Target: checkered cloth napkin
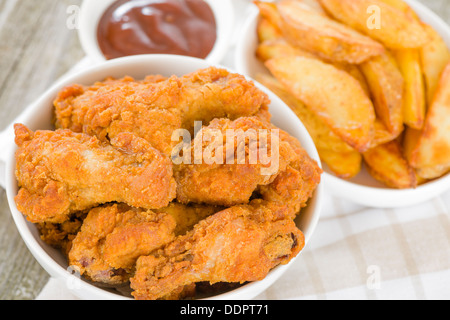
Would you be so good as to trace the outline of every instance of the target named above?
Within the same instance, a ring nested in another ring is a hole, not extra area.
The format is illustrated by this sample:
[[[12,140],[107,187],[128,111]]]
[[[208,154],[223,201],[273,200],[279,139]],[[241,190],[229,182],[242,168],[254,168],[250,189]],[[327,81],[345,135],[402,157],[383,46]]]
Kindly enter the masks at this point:
[[[257,298],[266,300],[279,299],[362,299],[366,300],[383,299],[412,299],[416,300],[435,299],[450,299],[450,191],[442,196],[417,206],[398,209],[368,209],[330,196],[326,197],[320,221],[307,247],[280,280]]]

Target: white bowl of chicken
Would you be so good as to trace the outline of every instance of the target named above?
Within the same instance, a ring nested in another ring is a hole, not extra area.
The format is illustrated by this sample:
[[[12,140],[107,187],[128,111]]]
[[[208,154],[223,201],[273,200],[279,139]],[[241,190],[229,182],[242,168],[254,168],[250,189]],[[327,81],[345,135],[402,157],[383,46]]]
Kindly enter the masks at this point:
[[[205,60],[171,55],[149,55],[115,59],[77,74],[54,85],[18,118],[13,130],[8,130],[2,137],[6,152],[2,161],[6,163],[5,184],[13,218],[28,248],[50,275],[63,281],[74,294],[83,299],[180,299],[184,298],[211,299],[251,299],[273,284],[293,262],[312,236],[319,218],[323,193],[319,157],[311,138],[301,123],[284,103],[266,88],[242,76],[220,67],[211,67]],[[244,137],[234,155],[229,155],[235,140],[226,148],[212,148],[208,141],[219,142],[234,129],[247,133],[251,128],[254,135]],[[194,139],[190,139],[195,120],[203,122]],[[250,162],[252,146],[257,146],[259,161]],[[233,163],[240,153],[244,162]],[[208,152],[217,162],[209,162]]]

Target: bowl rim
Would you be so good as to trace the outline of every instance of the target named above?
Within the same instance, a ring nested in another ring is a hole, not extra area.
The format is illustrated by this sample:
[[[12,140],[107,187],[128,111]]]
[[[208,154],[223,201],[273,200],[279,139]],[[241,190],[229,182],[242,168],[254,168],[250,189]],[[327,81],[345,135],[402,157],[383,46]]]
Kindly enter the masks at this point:
[[[214,13],[217,25],[217,40],[210,54],[204,59],[212,63],[218,63],[224,58],[231,43],[233,28],[235,17],[234,8],[232,0],[205,0],[210,6]],[[85,53],[95,63],[105,62],[106,60],[98,45],[96,32],[99,20],[102,16],[103,12],[97,12],[92,8],[99,4],[97,1],[87,0],[83,0],[80,8],[77,32],[80,43]],[[116,0],[104,0],[107,7]],[[93,21],[92,16],[96,16]]]
[[[26,245],[34,257],[47,272],[55,278],[65,280],[65,284],[72,283],[80,278],[65,269],[44,249],[43,245],[33,235],[32,229],[33,225],[19,212],[14,201],[16,185],[15,168],[15,152],[17,148],[13,141],[6,146],[6,187],[7,197],[13,219],[20,234]],[[80,78],[99,72],[106,72],[106,70],[138,63],[146,63],[164,60],[167,63],[182,61],[187,64],[192,63],[192,65],[201,64],[205,66],[214,66],[224,68],[232,72],[237,72],[230,68],[208,62],[204,60],[190,57],[170,55],[139,55],[110,60],[83,70],[59,80],[30,105],[17,120],[27,124],[32,121],[34,114],[45,106],[44,102],[57,95],[58,91],[66,85],[75,82]],[[271,285],[291,266],[301,253],[286,265],[281,265],[271,270],[264,280],[249,283],[239,288],[214,296],[200,300],[212,300],[233,299],[233,294],[253,294],[253,292],[261,293]],[[104,290],[83,280],[76,282],[77,285],[67,288],[78,297],[86,297],[90,299],[111,300],[129,300],[130,298]],[[308,206],[312,206],[311,219],[308,224],[308,230],[304,231],[306,240],[305,248],[315,230],[320,218],[324,195],[323,181],[320,182]],[[309,144],[304,147],[313,159],[321,166],[320,159],[312,139],[304,126],[298,118],[298,129],[302,137]],[[255,81],[256,85],[266,92],[272,100],[273,104],[284,106],[286,112],[293,113],[280,99],[269,90]],[[254,81],[251,77],[246,76],[247,79]]]
[[[325,171],[323,175],[327,190],[331,193],[347,199],[362,205],[369,205],[373,207],[388,208],[403,207],[418,204],[430,199],[434,196],[438,196],[450,190],[450,172],[441,177],[428,182],[415,188],[407,189],[397,189],[385,187],[375,187],[360,184],[340,178],[333,174]],[[240,73],[251,77],[253,75],[246,74],[247,66],[243,57],[244,48],[246,48],[250,45],[246,35],[259,17],[259,11],[255,5],[252,9],[244,25],[242,34],[244,35],[239,39],[235,53],[236,70]],[[426,20],[427,23],[438,26],[439,30],[443,30],[440,34],[445,33],[450,40],[450,26],[439,16],[429,8],[416,0],[404,0],[418,13],[421,19]],[[410,198],[409,203],[401,202],[395,203],[395,197]],[[365,194],[374,196],[374,200],[361,199],[357,196],[361,194]],[[384,198],[391,200],[385,203],[381,203],[375,199]],[[446,42],[450,49],[449,40]]]

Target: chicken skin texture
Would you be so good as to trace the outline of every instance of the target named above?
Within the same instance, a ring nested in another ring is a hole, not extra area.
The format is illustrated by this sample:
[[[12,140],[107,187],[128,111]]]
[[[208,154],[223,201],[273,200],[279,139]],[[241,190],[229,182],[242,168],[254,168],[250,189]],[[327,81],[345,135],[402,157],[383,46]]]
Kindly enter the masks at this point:
[[[155,252],[151,255],[140,257],[137,262],[135,275],[130,279],[134,297],[139,300],[167,299],[173,291],[177,292],[186,286],[199,282],[208,282],[212,284],[220,282],[240,283],[261,280],[276,266],[287,263],[301,251],[304,246],[304,236],[290,218],[277,219],[272,210],[266,208],[262,202],[258,201],[255,204],[236,206],[217,213],[203,220],[195,226],[193,230],[184,236],[179,237],[164,248]]]
[[[145,140],[130,133],[121,133],[108,144],[100,142],[97,138],[67,130],[33,132],[23,125],[15,124],[16,143],[19,147],[16,153],[16,175],[20,189],[15,199],[18,208],[30,222],[37,223],[47,222],[54,223],[61,223],[67,220],[72,213],[90,209],[101,204],[112,202],[122,202],[134,207],[153,209],[166,207],[176,196],[176,184],[173,178],[171,162]]]
[[[272,132],[266,124],[256,117],[243,117],[233,121],[226,119],[216,119],[200,131],[187,149],[183,151],[183,163],[174,166],[174,175],[177,182],[177,200],[182,203],[187,203],[191,202],[225,206],[229,207],[235,205],[248,203],[254,191],[260,186],[271,184],[279,174],[284,171],[289,163],[294,160],[296,153],[289,143],[283,142],[278,139],[272,139]],[[185,161],[185,152],[190,156],[190,160]],[[233,136],[229,136],[229,132],[233,132]],[[201,147],[202,153],[198,153]]]
[[[56,128],[69,129],[75,132],[96,136],[102,141],[108,141],[123,132],[132,132],[150,142],[154,148],[165,154],[170,154],[172,147],[171,136],[173,131],[181,127],[181,112],[176,107],[179,102],[179,81],[174,77],[161,81],[136,81],[129,76],[119,80],[108,79],[88,87],[75,84],[67,87],[60,91],[54,103],[56,115]]]
[[[226,70],[212,67],[206,69],[202,69],[184,76],[180,78],[181,85],[180,102],[179,107],[182,111],[183,117],[183,123],[182,128],[192,131],[194,127],[194,121],[201,121],[204,125],[208,125],[213,119],[220,118],[226,118],[234,120],[240,117],[246,117],[254,115],[262,108],[270,104],[270,100],[266,94],[254,85],[253,81],[248,81],[244,76],[232,73]]]
[[[153,212],[129,207],[123,204],[119,205],[115,204],[92,209],[84,221],[80,231],[73,241],[69,256],[69,264],[82,275],[94,281],[109,284],[118,284],[127,282],[134,268],[135,263],[138,257],[149,254],[153,251],[174,240],[175,236],[174,232],[176,225],[175,219],[167,214],[157,214]]]
[[[62,90],[54,102],[56,117],[56,127],[97,136],[102,141],[113,138],[122,132],[132,132],[148,141],[161,152],[170,156],[174,143],[171,139],[174,130],[182,128],[193,131],[195,121],[200,121],[207,125],[213,118],[226,117],[234,119],[243,116],[248,116],[256,114],[260,107],[269,103],[267,95],[256,87],[252,82],[237,74],[232,74],[225,70],[211,67],[180,77],[173,76],[167,79],[158,76],[148,77],[142,81],[135,81],[130,76],[119,80],[108,79],[92,86],[72,85]]]
[[[198,204],[191,204],[187,205],[176,202],[172,202],[167,207],[153,211],[159,213],[163,213],[167,214],[171,216],[175,219],[176,223],[176,227],[174,231],[176,236],[183,235],[192,229],[197,223],[206,218],[224,209],[223,207]]]

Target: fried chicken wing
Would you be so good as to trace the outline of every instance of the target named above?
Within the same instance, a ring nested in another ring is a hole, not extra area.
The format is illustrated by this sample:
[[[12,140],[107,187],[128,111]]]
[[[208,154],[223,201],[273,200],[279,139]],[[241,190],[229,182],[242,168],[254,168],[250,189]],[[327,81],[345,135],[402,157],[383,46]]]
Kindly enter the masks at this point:
[[[167,214],[157,214],[153,212],[129,207],[122,204],[118,204],[92,209],[84,221],[80,231],[73,241],[69,256],[69,264],[83,275],[94,281],[109,284],[118,284],[128,281],[138,257],[148,254],[175,239],[174,231],[176,226],[174,218]]]
[[[120,80],[109,79],[103,82],[99,82],[91,86],[72,85],[65,88],[59,93],[57,98],[54,102],[56,117],[56,127],[96,136],[103,141],[112,139],[122,132],[132,132],[150,142],[160,152],[170,155],[172,147],[171,137],[174,130],[179,129],[182,123],[181,112],[178,108],[180,87],[179,80],[175,77],[160,81],[149,78],[143,81],[136,81],[130,77],[126,77]]]
[[[256,117],[243,117],[233,121],[226,119],[216,119],[198,133],[189,148],[185,151],[190,157],[189,164],[182,163],[174,167],[174,176],[177,182],[177,200],[182,203],[204,203],[214,205],[221,205],[229,207],[234,205],[248,203],[254,191],[260,186],[272,183],[279,173],[285,170],[287,166],[294,158],[296,154],[289,144],[273,138],[271,129]]]
[[[38,229],[40,233],[40,237],[44,242],[53,247],[61,250],[65,256],[68,256],[69,251],[71,250],[72,244],[73,239],[75,238],[81,227],[83,222],[87,215],[87,212],[81,211],[70,216],[70,218],[62,223],[55,223],[45,222],[37,224]]]
[[[155,209],[167,206],[176,195],[176,185],[172,172],[172,162],[144,140],[130,133],[122,133],[110,141],[112,145],[101,143],[97,138],[67,130],[33,132],[23,125],[15,124],[17,150],[16,155],[16,175],[20,189],[15,199],[18,208],[27,218],[31,222],[37,223],[44,222],[61,223],[67,220],[72,213],[89,209],[101,204],[111,202],[122,202],[131,206],[149,209]]]
[[[194,121],[202,121],[204,125],[208,125],[210,121],[216,118],[226,118],[233,120],[242,117],[255,115],[261,108],[270,104],[270,100],[266,94],[255,86],[253,82],[247,80],[244,76],[230,72],[224,69],[212,67],[206,69],[202,69],[184,76],[180,78],[181,88],[180,104],[179,108],[183,110],[183,129],[193,130],[194,126]]]
[[[287,263],[301,251],[304,246],[304,236],[291,219],[287,218],[279,220],[275,219],[273,214],[258,202],[257,205],[248,205],[236,206],[217,213],[203,220],[198,224],[187,235],[179,237],[163,249],[152,254],[138,258],[135,276],[130,279],[134,298],[139,299],[164,299],[173,292],[193,283],[206,281],[212,284],[220,282],[240,283],[261,280],[276,266]]]
[[[218,117],[228,117],[233,119],[243,116],[248,116],[256,114],[261,106],[269,103],[267,95],[254,86],[253,82],[247,80],[241,75],[229,73],[225,69],[211,68],[200,70],[180,78],[173,76],[168,79],[160,77],[148,77],[143,81],[137,81],[129,77],[119,80],[110,80],[90,86],[72,85],[61,91],[54,102],[56,117],[56,127],[95,135],[102,141],[113,138],[121,132],[132,132],[148,141],[157,149],[166,155],[170,155],[174,144],[171,140],[172,133],[177,129],[183,128],[192,131],[194,127],[194,121],[201,121],[205,124]]]

